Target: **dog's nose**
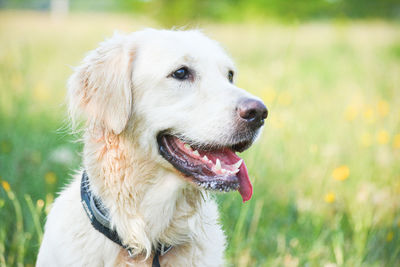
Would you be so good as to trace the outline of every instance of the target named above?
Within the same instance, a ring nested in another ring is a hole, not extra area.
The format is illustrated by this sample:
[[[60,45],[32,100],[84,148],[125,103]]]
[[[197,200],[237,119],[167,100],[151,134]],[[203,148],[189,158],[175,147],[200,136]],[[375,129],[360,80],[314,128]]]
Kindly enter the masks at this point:
[[[260,127],[264,124],[264,120],[266,119],[268,115],[268,111],[265,105],[261,101],[249,98],[247,98],[239,101],[237,108],[237,112],[240,118],[246,121],[247,124],[251,127],[255,129]]]

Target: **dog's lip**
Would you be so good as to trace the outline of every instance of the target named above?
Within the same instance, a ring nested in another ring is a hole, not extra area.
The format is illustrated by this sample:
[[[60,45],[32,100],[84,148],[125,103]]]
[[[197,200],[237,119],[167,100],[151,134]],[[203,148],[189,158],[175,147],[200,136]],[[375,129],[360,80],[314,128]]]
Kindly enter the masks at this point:
[[[160,154],[189,180],[206,189],[225,191],[239,190],[244,202],[250,200],[252,193],[252,186],[249,179],[246,166],[241,158],[234,153],[237,151],[242,151],[250,146],[251,142],[242,142],[229,146],[221,147],[223,146],[199,145],[191,147],[188,142],[185,142],[176,136],[165,133],[160,133],[157,137]]]
[[[252,142],[252,140],[244,140],[246,141],[242,141],[235,144],[231,146],[232,150],[236,151],[237,152],[242,152],[246,150],[251,146]]]

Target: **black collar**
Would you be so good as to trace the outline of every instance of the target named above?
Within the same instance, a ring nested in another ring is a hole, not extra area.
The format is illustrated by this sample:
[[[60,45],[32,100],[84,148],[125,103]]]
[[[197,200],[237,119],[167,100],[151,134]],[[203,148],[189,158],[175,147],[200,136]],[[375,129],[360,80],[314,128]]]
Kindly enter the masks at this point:
[[[100,199],[93,195],[89,187],[89,179],[86,171],[83,171],[81,182],[81,202],[86,213],[90,220],[93,227],[108,238],[128,251],[129,256],[132,257],[132,249],[127,246],[122,244],[121,240],[117,232],[113,229],[111,229],[110,224],[109,213],[107,209],[103,206]],[[162,256],[168,252],[172,247],[172,246],[159,243],[154,256],[152,266],[155,267],[160,267],[159,256]]]

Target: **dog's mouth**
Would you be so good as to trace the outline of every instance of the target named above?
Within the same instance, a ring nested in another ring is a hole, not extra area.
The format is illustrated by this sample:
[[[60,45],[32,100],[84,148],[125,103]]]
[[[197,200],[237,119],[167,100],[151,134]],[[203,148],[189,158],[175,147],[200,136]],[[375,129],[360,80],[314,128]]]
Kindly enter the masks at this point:
[[[252,186],[250,181],[245,163],[235,152],[239,151],[241,152],[248,148],[251,144],[252,140],[242,142],[229,146],[215,148],[205,145],[188,145],[192,142],[186,142],[179,138],[170,134],[160,133],[157,138],[160,154],[187,178],[192,182],[206,189],[224,191],[228,192],[234,190],[238,190],[241,195],[244,202],[250,199],[252,195]]]

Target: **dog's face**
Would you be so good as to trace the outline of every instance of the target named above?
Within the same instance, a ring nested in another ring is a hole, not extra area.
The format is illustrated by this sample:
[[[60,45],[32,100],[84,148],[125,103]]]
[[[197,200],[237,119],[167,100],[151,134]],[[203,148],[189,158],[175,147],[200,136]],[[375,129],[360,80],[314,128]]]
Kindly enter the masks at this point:
[[[70,80],[70,90],[72,111],[78,104],[86,111],[91,125],[98,125],[119,134],[125,131],[133,131],[137,142],[145,153],[164,168],[171,170],[176,169],[189,181],[207,189],[221,190],[227,191],[239,189],[244,201],[250,199],[252,190],[245,165],[235,152],[247,149],[255,139],[267,115],[267,110],[260,100],[234,85],[235,68],[233,63],[218,44],[197,31],[168,31],[147,30],[124,36],[116,36],[101,44],[99,48],[87,56],[83,64]],[[80,104],[75,103],[78,94]]]

